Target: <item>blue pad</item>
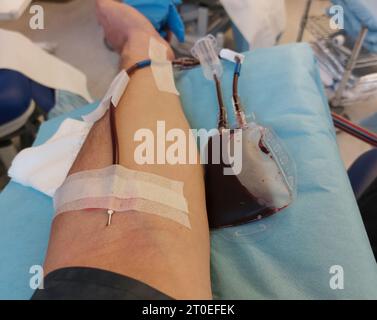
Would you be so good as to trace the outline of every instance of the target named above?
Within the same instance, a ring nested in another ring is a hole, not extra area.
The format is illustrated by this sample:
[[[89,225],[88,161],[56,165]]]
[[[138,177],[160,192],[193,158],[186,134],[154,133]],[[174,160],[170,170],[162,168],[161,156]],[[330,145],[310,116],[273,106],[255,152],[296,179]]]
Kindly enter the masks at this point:
[[[298,173],[298,197],[292,206],[276,215],[258,222],[211,232],[211,262],[213,291],[215,298],[230,298],[253,299],[269,298],[288,299],[364,298],[377,299],[377,271],[375,262],[347,176],[339,155],[330,114],[311,49],[305,43],[266,49],[259,49],[247,55],[240,80],[239,91],[248,113],[255,112],[260,122],[273,128],[284,141],[296,162]],[[31,296],[29,267],[36,264],[42,264],[47,245],[53,208],[51,199],[36,191],[11,182],[0,195],[0,298],[11,298],[26,299]],[[194,128],[211,128],[216,126],[217,110],[216,94],[213,83],[204,79],[201,70],[197,68],[177,75],[177,84],[186,115]],[[222,85],[231,123],[235,122],[231,109],[231,82],[234,65],[224,62],[225,68]],[[332,265],[341,265],[344,271],[344,290],[332,290],[329,283],[332,276],[329,272]],[[55,132],[64,117],[59,117],[45,123],[40,130],[36,144],[42,143]],[[77,118],[93,109],[93,105],[75,111],[69,116]]]

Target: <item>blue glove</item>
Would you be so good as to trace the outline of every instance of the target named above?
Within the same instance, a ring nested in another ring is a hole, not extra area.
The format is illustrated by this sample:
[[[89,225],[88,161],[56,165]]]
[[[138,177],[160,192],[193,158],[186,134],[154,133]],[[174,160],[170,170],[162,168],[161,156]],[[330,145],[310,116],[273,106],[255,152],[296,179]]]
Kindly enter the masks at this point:
[[[185,33],[184,26],[183,22],[177,10],[176,5],[180,4],[182,0],[123,0],[123,2],[135,8],[150,20],[155,29],[164,37],[166,36],[166,30],[168,29],[174,33],[180,42],[184,42]]]

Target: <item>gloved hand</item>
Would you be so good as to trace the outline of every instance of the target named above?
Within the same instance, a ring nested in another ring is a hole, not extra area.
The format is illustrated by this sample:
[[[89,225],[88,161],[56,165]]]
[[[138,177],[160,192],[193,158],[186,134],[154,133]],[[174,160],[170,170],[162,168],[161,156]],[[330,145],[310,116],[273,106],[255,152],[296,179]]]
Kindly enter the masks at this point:
[[[180,4],[182,0],[123,0],[123,2],[135,8],[150,20],[155,29],[164,37],[167,35],[168,30],[172,31],[180,42],[184,42],[185,31],[183,22],[177,10],[176,5]]]

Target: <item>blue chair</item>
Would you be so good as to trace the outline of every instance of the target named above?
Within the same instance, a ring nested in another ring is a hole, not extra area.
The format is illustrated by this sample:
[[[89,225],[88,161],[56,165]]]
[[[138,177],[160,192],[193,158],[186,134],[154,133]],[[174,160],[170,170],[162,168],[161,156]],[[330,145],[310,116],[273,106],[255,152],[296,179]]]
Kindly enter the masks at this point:
[[[349,169],[348,173],[360,210],[363,221],[376,261],[377,261],[377,214],[376,210],[377,192],[377,149],[372,149],[359,157]]]
[[[0,69],[0,148],[8,147],[12,145],[12,138],[20,136],[20,147],[23,148],[30,146],[34,141],[41,117],[44,119],[48,111],[52,109],[55,103],[55,93],[53,89],[46,87],[35,82],[25,76],[21,73],[16,71],[5,69]],[[4,163],[7,168],[10,163]]]
[[[377,149],[372,149],[359,157],[348,170],[348,174],[357,200],[361,198],[365,192],[377,178]]]

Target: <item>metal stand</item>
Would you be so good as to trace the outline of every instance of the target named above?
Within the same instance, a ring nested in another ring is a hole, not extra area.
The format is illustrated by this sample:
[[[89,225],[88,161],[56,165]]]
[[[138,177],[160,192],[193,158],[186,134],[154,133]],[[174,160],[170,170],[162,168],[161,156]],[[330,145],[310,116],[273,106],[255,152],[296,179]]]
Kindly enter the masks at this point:
[[[342,99],[343,93],[346,88],[349,79],[355,66],[358,59],[366,36],[368,32],[367,28],[363,27],[360,32],[356,41],[350,58],[347,64],[346,68],[339,86],[337,90],[334,98],[332,102],[331,101],[331,105],[335,107],[340,106]]]
[[[346,35],[343,31],[334,32],[329,25],[329,19],[326,15],[312,16],[308,16],[314,0],[307,0],[301,21],[299,32],[297,38],[298,42],[302,41],[304,33],[306,29],[318,40],[326,40],[326,42],[332,49],[342,53],[343,57],[342,63],[344,66],[344,70],[338,87],[335,92],[334,98],[330,102],[331,107],[336,111],[342,112],[343,106],[349,104],[348,100],[344,98],[344,93],[352,76],[354,70],[362,68],[377,66],[377,54],[369,52],[365,49],[363,49],[364,42],[368,32],[368,28],[364,27],[361,29],[352,49],[349,48],[342,44],[336,45],[331,41],[333,37],[339,34]]]
[[[307,0],[304,13],[301,20],[300,27],[297,39],[297,42],[301,42],[303,38],[304,32],[308,21],[309,15],[309,14],[313,0]]]

